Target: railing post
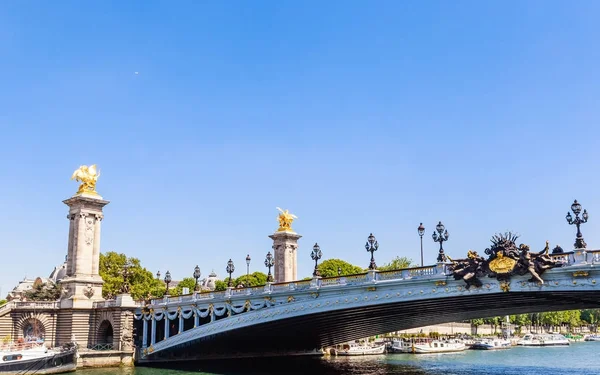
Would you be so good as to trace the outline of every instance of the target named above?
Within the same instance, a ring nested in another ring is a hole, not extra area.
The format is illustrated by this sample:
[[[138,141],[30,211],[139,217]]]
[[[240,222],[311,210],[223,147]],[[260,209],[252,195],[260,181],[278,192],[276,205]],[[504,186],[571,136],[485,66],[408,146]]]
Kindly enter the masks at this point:
[[[170,337],[169,330],[169,321],[168,312],[166,309],[164,312],[165,325],[164,330],[164,338],[165,340],[169,338]]]
[[[143,335],[142,348],[147,348],[148,334],[148,322],[142,314],[143,328]]]
[[[445,274],[446,263],[444,262],[438,262],[435,269],[435,273],[438,274]]]
[[[585,249],[575,249],[574,252],[574,257],[575,263],[584,264],[586,264],[587,257],[586,256],[587,253]]]
[[[231,287],[227,287],[226,291],[225,292],[225,297],[231,297],[232,293],[233,292],[231,292],[233,288]]]
[[[197,311],[195,311],[193,312],[194,318],[194,328],[198,326],[199,324],[199,314],[198,316]]]
[[[376,270],[369,270],[367,273],[367,281],[369,282],[376,283],[377,281],[378,275],[378,271]]]
[[[268,293],[270,294],[272,290],[272,283],[270,282],[266,282],[264,289],[264,293]]]
[[[155,345],[156,341],[156,326],[157,322],[153,314],[152,318],[152,322],[151,337],[151,345]]]
[[[319,289],[321,285],[320,285],[321,283],[320,276],[313,276],[313,277],[310,284],[310,289]]]
[[[184,324],[184,320],[182,314],[182,309],[179,313],[179,321],[178,334],[181,334],[183,331]]]

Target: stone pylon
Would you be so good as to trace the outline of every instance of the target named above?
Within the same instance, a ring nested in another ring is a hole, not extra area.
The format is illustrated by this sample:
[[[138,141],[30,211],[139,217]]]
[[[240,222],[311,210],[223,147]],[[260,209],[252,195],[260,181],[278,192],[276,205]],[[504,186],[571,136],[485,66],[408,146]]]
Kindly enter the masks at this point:
[[[274,276],[275,282],[288,282],[297,280],[297,255],[298,241],[302,236],[292,231],[278,231],[269,236],[273,241],[274,259]]]
[[[103,216],[102,208],[109,203],[96,194],[84,194],[78,194],[62,202],[69,206],[69,225],[67,267],[66,277],[62,281],[61,308],[91,308],[94,301],[102,300],[102,287],[103,281],[99,274],[99,266],[101,223]]]

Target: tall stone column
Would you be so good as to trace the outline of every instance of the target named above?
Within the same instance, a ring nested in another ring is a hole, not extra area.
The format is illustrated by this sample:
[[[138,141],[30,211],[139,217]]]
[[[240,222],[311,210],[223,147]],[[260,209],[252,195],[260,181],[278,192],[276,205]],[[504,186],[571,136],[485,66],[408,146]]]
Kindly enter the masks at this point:
[[[298,240],[303,236],[291,231],[279,231],[269,236],[273,240],[274,260],[274,276],[275,282],[288,282],[298,280],[297,271],[297,256]]]
[[[67,263],[67,275],[61,282],[63,289],[61,300],[61,308],[91,308],[94,301],[102,300],[102,279],[99,274],[100,234],[101,222],[103,218],[102,208],[110,202],[104,200],[97,194],[80,193],[62,202],[69,206],[69,213],[67,217],[70,221],[69,228]]]

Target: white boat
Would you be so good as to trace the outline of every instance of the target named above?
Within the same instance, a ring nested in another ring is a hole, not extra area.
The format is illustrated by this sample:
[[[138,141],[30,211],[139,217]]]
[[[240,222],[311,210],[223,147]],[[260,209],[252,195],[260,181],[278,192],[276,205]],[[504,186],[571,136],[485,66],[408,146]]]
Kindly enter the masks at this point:
[[[478,350],[490,350],[503,349],[507,349],[511,348],[511,341],[507,340],[495,338],[491,338],[487,339],[476,340],[470,347],[471,349]]]
[[[454,339],[449,339],[443,340],[423,338],[416,338],[414,339],[410,339],[394,340],[391,349],[394,352],[419,354],[432,353],[444,353],[465,351],[466,346],[462,341]]]
[[[584,341],[600,341],[600,335],[594,334],[590,335],[585,336]]]
[[[355,343],[343,344],[340,349],[337,349],[337,355],[346,356],[374,355],[383,354],[385,350],[385,344],[377,345],[372,345]]]
[[[27,347],[20,344],[0,349],[0,375],[7,375],[31,373],[32,374],[57,374],[75,371],[78,357],[75,345],[69,345],[59,349],[49,350],[43,346],[39,346]]]
[[[570,345],[569,340],[564,336],[560,334],[526,334],[522,339],[517,342],[517,345],[522,346],[566,346]]]

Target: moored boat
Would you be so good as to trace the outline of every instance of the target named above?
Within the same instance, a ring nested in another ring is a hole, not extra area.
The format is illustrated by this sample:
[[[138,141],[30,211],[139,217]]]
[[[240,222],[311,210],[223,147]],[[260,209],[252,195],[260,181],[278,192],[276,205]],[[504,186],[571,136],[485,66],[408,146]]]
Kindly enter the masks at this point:
[[[454,339],[441,340],[425,338],[415,338],[411,339],[393,340],[392,351],[395,352],[419,354],[436,353],[445,353],[465,351],[466,346],[462,341]]]
[[[385,350],[385,344],[377,345],[373,345],[353,343],[345,344],[339,349],[337,349],[337,355],[346,356],[374,355],[384,354]]]
[[[569,340],[564,336],[560,334],[526,334],[522,339],[517,342],[517,345],[522,346],[566,346],[570,345]]]
[[[57,374],[75,371],[77,363],[77,350],[75,344],[70,344],[58,349],[49,350],[43,346],[39,346],[27,348],[17,346],[0,350],[0,375],[33,374]]]
[[[584,341],[600,341],[600,335],[594,334],[590,335],[585,336]]]
[[[507,349],[511,348],[511,342],[507,340],[494,338],[488,339],[483,339],[475,341],[470,347],[470,349],[479,350],[490,350],[503,349]]]

